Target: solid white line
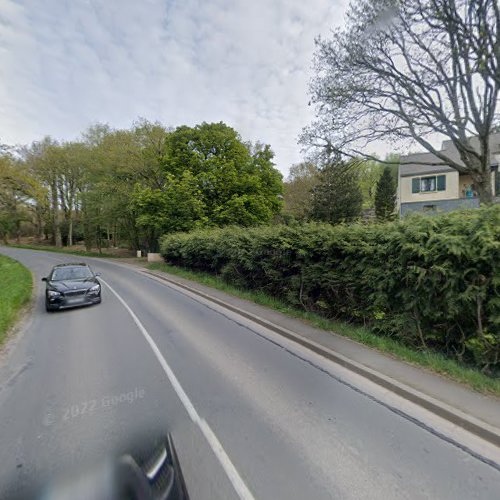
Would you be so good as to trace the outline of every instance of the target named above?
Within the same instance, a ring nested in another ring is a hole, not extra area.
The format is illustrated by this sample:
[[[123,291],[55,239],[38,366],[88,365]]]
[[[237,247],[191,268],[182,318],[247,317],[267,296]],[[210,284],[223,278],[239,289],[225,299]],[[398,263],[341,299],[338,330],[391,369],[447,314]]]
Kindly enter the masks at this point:
[[[206,421],[201,418],[173,372],[154,341],[138,318],[122,297],[103,279],[99,277],[100,281],[105,284],[118,299],[126,309],[149,344],[178,396],[185,408],[191,419],[200,429],[214,453],[218,459],[240,499],[245,500],[254,500],[253,496],[241,477],[215,434]]]

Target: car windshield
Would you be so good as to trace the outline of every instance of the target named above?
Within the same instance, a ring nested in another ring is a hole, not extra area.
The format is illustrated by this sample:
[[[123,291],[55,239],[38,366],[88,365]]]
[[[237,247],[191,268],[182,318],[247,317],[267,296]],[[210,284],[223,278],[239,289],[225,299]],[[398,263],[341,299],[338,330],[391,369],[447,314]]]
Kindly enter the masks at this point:
[[[77,280],[81,279],[85,279],[93,277],[93,274],[89,268],[84,266],[79,266],[77,267],[70,267],[58,268],[54,270],[52,274],[51,281]]]

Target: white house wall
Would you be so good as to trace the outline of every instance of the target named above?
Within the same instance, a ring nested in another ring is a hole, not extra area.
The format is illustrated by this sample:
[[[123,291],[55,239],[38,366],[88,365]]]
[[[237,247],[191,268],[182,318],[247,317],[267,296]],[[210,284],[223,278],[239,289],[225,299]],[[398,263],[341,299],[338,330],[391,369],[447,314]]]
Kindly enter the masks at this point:
[[[406,203],[432,201],[456,199],[460,197],[459,190],[459,175],[457,171],[440,173],[434,175],[446,175],[446,189],[442,191],[412,193],[412,179],[423,177],[420,175],[409,177],[400,177],[399,182],[400,192],[399,196],[400,198],[399,203]]]

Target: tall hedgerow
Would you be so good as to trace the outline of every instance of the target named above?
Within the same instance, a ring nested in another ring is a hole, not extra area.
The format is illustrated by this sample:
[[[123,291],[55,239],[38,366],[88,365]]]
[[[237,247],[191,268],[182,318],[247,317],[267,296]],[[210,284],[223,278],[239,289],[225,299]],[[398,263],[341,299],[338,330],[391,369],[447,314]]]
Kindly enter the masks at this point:
[[[234,227],[212,230],[202,230],[165,236],[161,241],[161,251],[166,260],[176,265],[220,275],[228,282],[246,288],[265,291],[298,307],[317,312],[329,317],[365,323],[380,334],[394,336],[406,343],[424,349],[433,349],[491,371],[499,370],[500,361],[500,205],[475,210],[459,211],[435,216],[415,215],[396,222],[367,225],[360,224],[335,226],[317,223],[255,227],[250,229]]]

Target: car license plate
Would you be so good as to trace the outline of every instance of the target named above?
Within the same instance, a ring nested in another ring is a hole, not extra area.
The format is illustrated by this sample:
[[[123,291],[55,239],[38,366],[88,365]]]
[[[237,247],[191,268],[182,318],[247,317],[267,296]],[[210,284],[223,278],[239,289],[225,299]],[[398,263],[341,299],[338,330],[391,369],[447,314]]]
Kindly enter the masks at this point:
[[[79,303],[83,301],[83,297],[79,297],[75,298],[71,298],[67,299],[67,304],[74,304]]]

